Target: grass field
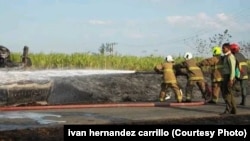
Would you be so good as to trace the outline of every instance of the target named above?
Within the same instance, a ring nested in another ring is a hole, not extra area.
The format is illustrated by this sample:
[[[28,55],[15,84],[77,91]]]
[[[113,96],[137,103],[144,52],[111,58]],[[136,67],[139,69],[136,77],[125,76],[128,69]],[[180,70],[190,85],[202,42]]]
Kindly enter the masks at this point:
[[[79,53],[68,54],[54,53],[44,54],[46,53],[38,53],[34,54],[32,53],[28,56],[31,58],[32,62],[32,67],[35,69],[110,69],[129,70],[146,71],[153,70],[153,67],[158,64],[163,62],[165,58],[166,57],[160,56],[147,56],[143,57],[133,56],[111,55],[106,56],[106,55],[97,54]],[[11,54],[11,60],[15,62],[20,62],[21,60],[21,54],[19,53],[15,53]],[[178,56],[174,56],[175,61],[176,63],[180,63],[184,59],[182,57]],[[199,60],[197,61],[204,59],[201,57],[199,57],[195,59]],[[250,61],[248,61],[248,65],[250,68]]]

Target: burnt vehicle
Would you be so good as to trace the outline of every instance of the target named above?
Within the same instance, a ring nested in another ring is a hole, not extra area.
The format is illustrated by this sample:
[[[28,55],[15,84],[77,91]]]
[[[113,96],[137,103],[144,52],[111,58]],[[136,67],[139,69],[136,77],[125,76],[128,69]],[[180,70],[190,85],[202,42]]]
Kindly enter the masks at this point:
[[[29,59],[28,54],[29,48],[26,46],[24,46],[23,51],[23,55],[21,57],[21,62],[14,62],[11,60],[11,56],[10,51],[9,49],[1,45],[0,46],[0,68],[8,68],[21,67],[25,68],[26,67],[30,67],[32,66],[32,62],[30,58]]]
[[[24,71],[32,67],[32,62],[29,56],[28,57],[29,49],[26,45],[23,49],[23,54],[21,55],[20,62],[15,62],[11,60],[11,54],[10,50],[6,47],[0,45],[0,70],[2,82],[0,84],[0,106],[17,106],[28,105],[32,104],[41,105],[41,104],[45,105],[47,104],[47,100],[50,94],[52,88],[53,82],[50,80],[20,80],[16,81],[15,79],[12,81],[3,81],[4,78],[9,77],[13,77],[10,75],[16,75],[16,72],[20,71]]]

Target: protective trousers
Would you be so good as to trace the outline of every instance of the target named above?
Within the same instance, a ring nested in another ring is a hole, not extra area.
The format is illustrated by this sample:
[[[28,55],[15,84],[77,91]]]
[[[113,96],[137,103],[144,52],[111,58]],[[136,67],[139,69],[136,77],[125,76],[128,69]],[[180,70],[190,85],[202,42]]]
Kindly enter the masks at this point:
[[[216,103],[218,102],[221,91],[222,82],[212,82],[212,101]]]
[[[240,83],[241,97],[242,97],[240,105],[245,105],[246,103],[247,89],[247,79],[239,79],[241,80],[236,80]]]
[[[192,100],[193,94],[192,94],[194,86],[195,86],[195,84],[197,85],[202,94],[202,96],[203,98],[206,92],[206,89],[204,80],[189,80],[186,87],[186,101],[189,102]]]
[[[175,95],[175,100],[176,98],[177,102],[182,102],[182,92],[178,84],[176,83],[162,83],[161,85],[161,89],[159,97],[161,98],[159,99],[165,99],[167,90],[170,88],[174,91]]]

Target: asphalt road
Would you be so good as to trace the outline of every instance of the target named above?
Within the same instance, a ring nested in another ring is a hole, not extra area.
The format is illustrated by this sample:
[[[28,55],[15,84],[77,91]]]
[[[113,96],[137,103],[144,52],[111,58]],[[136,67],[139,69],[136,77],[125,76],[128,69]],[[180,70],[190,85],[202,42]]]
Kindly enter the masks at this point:
[[[191,123],[189,121],[196,121],[191,124],[250,124],[250,118],[249,120],[250,112],[250,97],[247,97],[247,106],[242,106],[238,105],[238,111],[237,115],[229,115],[229,117],[248,116],[248,118],[243,120],[226,120],[222,121],[218,120],[210,122],[206,122],[204,119],[212,118],[217,119],[223,117],[219,114],[224,111],[225,105],[223,101],[220,101],[217,105],[211,104],[203,104],[201,101],[193,102],[198,104],[188,105],[170,105],[170,103],[174,101],[170,100],[164,103],[146,103],[140,105],[140,102],[137,106],[136,103],[127,103],[123,106],[121,103],[110,106],[105,106],[105,104],[100,106],[94,104],[86,106],[82,105],[67,107],[47,108],[36,109],[38,110],[31,109],[27,109],[18,110],[14,109],[10,110],[1,110],[0,115],[0,131],[40,127],[48,127],[65,125],[74,124],[87,125],[110,124],[165,124],[169,123],[170,124],[174,123],[173,120],[177,124],[185,124]],[[240,98],[236,98],[238,104],[240,102]]]

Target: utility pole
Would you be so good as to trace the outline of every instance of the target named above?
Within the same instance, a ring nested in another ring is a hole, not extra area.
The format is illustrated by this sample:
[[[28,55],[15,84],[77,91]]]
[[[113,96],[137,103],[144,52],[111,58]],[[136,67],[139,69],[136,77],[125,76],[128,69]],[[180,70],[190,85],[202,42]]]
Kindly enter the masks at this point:
[[[114,49],[114,45],[118,45],[117,44],[116,42],[112,42],[110,43],[106,43],[105,49],[105,53],[109,52],[109,55],[113,55]],[[107,66],[107,61],[106,57],[107,57],[105,54],[104,58],[105,56],[105,70]]]
[[[114,50],[114,46],[118,44],[116,42],[112,42],[110,43],[106,43],[106,47],[105,48],[106,52],[109,52],[109,55],[113,55]]]

